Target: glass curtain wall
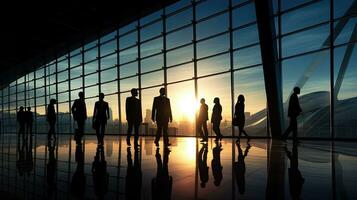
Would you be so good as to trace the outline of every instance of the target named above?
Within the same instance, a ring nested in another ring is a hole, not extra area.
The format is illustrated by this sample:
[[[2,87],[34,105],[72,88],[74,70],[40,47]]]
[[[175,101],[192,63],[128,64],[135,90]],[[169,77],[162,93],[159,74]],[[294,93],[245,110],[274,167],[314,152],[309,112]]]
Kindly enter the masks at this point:
[[[301,88],[300,102],[303,112],[298,120],[299,132],[299,137],[330,138],[356,138],[356,124],[357,116],[354,111],[357,109],[357,103],[356,101],[357,93],[355,88],[357,87],[356,65],[354,61],[357,57],[355,46],[357,30],[356,26],[357,2],[354,0],[321,0],[317,1],[313,0],[296,1],[276,0],[273,3],[278,46],[282,73],[282,89],[284,108],[285,124],[288,124],[287,112],[289,96],[296,85]]]
[[[254,1],[220,0],[194,1],[182,0],[132,22],[109,34],[100,37],[96,40],[57,58],[49,63],[36,67],[36,70],[15,81],[1,91],[1,117],[2,131],[7,132],[17,132],[16,113],[20,106],[31,107],[35,114],[34,131],[45,134],[48,130],[45,114],[47,105],[52,97],[58,100],[57,110],[58,118],[57,133],[71,133],[76,126],[70,113],[70,109],[80,90],[85,92],[88,116],[86,133],[94,133],[91,124],[94,104],[100,92],[105,94],[110,106],[110,115],[107,134],[126,134],[125,100],[129,96],[131,88],[139,88],[139,97],[142,101],[143,113],[143,123],[140,134],[154,134],[156,126],[151,122],[152,102],[154,97],[159,95],[159,88],[163,87],[167,88],[167,94],[171,101],[174,122],[170,126],[170,135],[196,136],[195,124],[199,100],[204,97],[209,107],[209,118],[211,118],[214,97],[219,97],[223,108],[222,132],[226,136],[236,135],[237,130],[232,129],[232,116],[238,95],[243,94],[246,99],[245,105],[246,124],[249,135],[267,137],[266,100]]]

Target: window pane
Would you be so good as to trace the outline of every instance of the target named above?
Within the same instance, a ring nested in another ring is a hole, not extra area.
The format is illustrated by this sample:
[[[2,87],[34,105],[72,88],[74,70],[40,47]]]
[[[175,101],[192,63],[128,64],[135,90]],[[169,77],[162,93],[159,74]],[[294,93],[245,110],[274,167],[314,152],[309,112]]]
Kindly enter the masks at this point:
[[[104,99],[109,105],[109,116],[110,116],[107,122],[107,126],[106,131],[108,134],[118,134],[119,123],[118,106],[118,95],[116,94],[112,95],[106,95]]]
[[[175,129],[178,135],[192,136],[196,136],[195,125],[195,121],[196,107],[197,105],[195,97],[194,88],[194,81],[188,81],[186,82],[178,83],[176,84],[168,85],[168,96],[170,99],[171,106],[173,118],[173,122],[171,125],[172,129]]]
[[[229,50],[229,39],[228,34],[223,34],[225,35],[220,36],[207,40],[200,42],[197,45],[197,54],[198,58],[199,58],[215,54]]]
[[[71,68],[70,72],[70,76],[71,78],[75,78],[81,76],[82,74],[82,68],[80,65],[79,67],[73,68]]]
[[[88,62],[96,59],[98,55],[98,48],[97,47],[84,52],[84,62]]]
[[[336,99],[334,108],[335,132],[336,137],[341,138],[357,138],[357,124],[356,126],[357,117],[354,112],[357,108],[357,104],[355,100],[357,95],[356,89],[357,87],[357,51],[355,47],[355,43],[349,45],[338,48],[335,49],[335,76],[334,85]],[[344,56],[349,53],[347,51],[352,51],[348,62],[347,62],[347,57]],[[344,59],[346,60],[342,65]]]
[[[176,31],[167,35],[166,40],[167,44],[167,49],[169,49],[185,44],[191,43],[193,34],[192,26],[189,26],[189,27]]]
[[[220,129],[221,127],[221,133],[225,136],[231,136],[232,132],[231,130],[232,126],[231,123],[232,119],[231,112],[231,82],[230,77],[231,77],[230,73],[219,75],[201,79],[198,80],[198,97],[197,102],[202,98],[204,98],[205,102],[208,106],[209,110],[208,111],[209,116],[209,120],[211,119],[212,110],[214,105],[213,101],[215,97],[218,97],[222,106],[222,119]],[[206,121],[210,129],[212,128],[210,122],[211,121]],[[209,135],[213,134],[213,137],[215,134],[210,130],[209,130]],[[201,106],[197,103],[197,107]],[[214,87],[211,86],[214,85]]]
[[[98,83],[98,73],[97,75],[96,73],[91,75],[85,76],[85,86],[93,85]]]
[[[121,64],[126,63],[130,61],[136,60],[137,59],[137,55],[138,49],[135,45],[135,47],[128,49],[124,51],[122,51],[119,53],[120,59],[119,57],[120,61]]]
[[[120,78],[124,78],[129,76],[136,75],[138,72],[138,64],[137,62],[133,62],[128,64],[122,65],[119,67],[120,73]]]
[[[349,42],[351,39],[354,40],[352,36],[353,31],[355,28],[356,23],[357,25],[357,17],[350,17],[352,18],[348,18],[347,24],[344,26],[343,27],[341,32],[337,35],[336,36],[336,40],[335,38],[334,44],[337,45]],[[337,24],[342,23],[343,20],[338,20],[334,25],[336,29]]]
[[[233,32],[233,48],[238,48],[242,47],[255,43],[259,42],[259,37],[257,28],[257,24],[253,24],[253,25],[240,29],[237,30]]]
[[[133,88],[138,88],[138,78],[137,76],[135,77],[129,78],[121,80],[120,81],[120,91],[122,92],[126,91],[130,91]]]
[[[160,38],[147,42],[143,43],[140,48],[141,53],[141,57],[145,57],[153,54],[161,52],[161,51],[163,48],[163,39],[161,36]]]
[[[126,35],[122,36],[119,37],[119,45],[120,49],[123,49],[136,44],[137,40],[137,31],[135,31],[131,33]]]
[[[167,66],[177,65],[178,64],[189,61],[192,61],[193,57],[193,49],[192,45],[190,45],[185,47],[184,47],[167,52]]]
[[[153,24],[151,24],[142,28],[141,31],[140,37],[141,41],[145,41],[146,40],[154,37],[160,35],[163,31],[163,27],[162,20],[158,21]]]
[[[163,54],[159,54],[159,55],[151,57],[141,60],[141,72],[146,72],[159,69],[163,67]]]
[[[87,74],[92,73],[97,71],[98,67],[98,62],[96,59],[95,61],[88,63],[84,65],[84,70],[85,74]]]
[[[204,21],[197,24],[197,39],[200,39],[205,38],[209,36],[223,32],[228,30],[229,22],[228,14],[226,13],[209,19]]]
[[[105,82],[117,79],[117,69],[116,67],[114,68],[103,71],[102,70],[100,74],[101,78],[101,82]]]
[[[83,87],[82,86],[82,78],[79,78],[71,80],[71,89],[75,89]]]
[[[308,6],[292,11],[288,12],[281,17],[282,21],[281,25],[282,27],[282,33],[284,34],[290,32],[309,26],[323,22],[329,20],[329,0],[325,0],[318,2]]]
[[[201,60],[197,62],[197,70],[198,76],[202,76],[215,73],[226,71],[230,69],[230,56],[227,52],[227,54],[225,54],[213,57],[207,59]]]
[[[85,88],[85,96],[88,97],[93,97],[98,95],[99,94],[99,90],[98,85],[96,85],[94,86]]]
[[[163,84],[164,82],[164,71],[162,70],[159,71],[150,73],[142,75],[141,79],[142,83],[142,87],[147,87],[157,85]]]
[[[191,23],[192,17],[192,8],[190,7],[189,9],[185,9],[185,10],[168,17],[166,23],[166,31],[170,31],[174,29],[178,28]]]
[[[251,47],[242,49],[234,52],[233,54],[234,64],[234,68],[240,68],[254,65],[261,64],[262,60],[261,62],[260,46],[258,45]]]
[[[255,8],[254,3],[250,3],[246,5],[233,10],[232,14],[233,24],[233,28],[240,26],[256,21]]]
[[[106,83],[101,85],[101,92],[103,92],[105,94],[109,94],[118,92],[117,85],[117,81],[113,81],[113,82]]]
[[[101,52],[100,51],[101,55],[102,56],[115,52],[115,51],[117,48],[117,40],[113,40],[111,41],[101,45],[101,50],[100,48]]]
[[[178,66],[170,68],[167,69],[167,81],[169,82],[173,82],[188,79],[190,79],[194,77],[194,70],[193,63],[189,63],[187,64]]]
[[[245,129],[250,136],[258,136],[267,137],[267,126],[266,97],[263,69],[259,65],[259,67],[241,70],[234,72],[234,104],[236,104],[237,98],[240,94],[244,95],[245,99],[245,115],[246,119],[245,124]],[[238,135],[238,132],[235,133]]]
[[[112,67],[116,65],[117,65],[117,53],[113,54],[109,56],[107,56],[103,58],[101,58],[101,69],[104,69]]]
[[[208,0],[210,1],[205,1],[198,4],[196,10],[197,8],[196,15],[197,19],[200,19],[208,16],[221,11],[228,9],[228,4],[229,0]]]
[[[283,57],[291,56],[297,54],[305,52],[319,49],[328,46],[327,40],[329,35],[329,27],[328,25],[324,25],[316,28],[301,32],[290,35],[282,38],[282,51]]]
[[[330,137],[329,124],[329,110],[330,105],[329,98],[330,94],[329,87],[330,82],[329,77],[330,77],[329,62],[329,50],[316,53],[285,60],[282,63],[283,100],[285,113],[286,125],[289,125],[288,120],[287,113],[289,97],[293,89],[296,85],[301,87],[301,94],[299,95],[300,103],[302,110],[302,114],[298,119],[298,125],[299,129],[298,136],[303,137]]]

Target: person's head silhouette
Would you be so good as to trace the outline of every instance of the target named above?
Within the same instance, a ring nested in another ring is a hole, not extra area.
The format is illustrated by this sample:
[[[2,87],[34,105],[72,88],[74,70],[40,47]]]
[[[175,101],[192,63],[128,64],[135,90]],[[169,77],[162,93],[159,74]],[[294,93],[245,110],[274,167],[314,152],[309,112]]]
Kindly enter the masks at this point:
[[[215,97],[213,102],[216,104],[220,104],[220,99],[217,97]]]
[[[19,111],[23,111],[24,109],[24,107],[22,106],[20,106]]]
[[[84,99],[84,93],[83,92],[79,92],[78,95],[80,99]]]
[[[203,98],[201,98],[200,103],[203,104],[205,103],[205,99]]]
[[[30,111],[31,111],[31,107],[27,107],[27,110]]]
[[[50,104],[52,105],[56,104],[57,100],[56,102],[56,99],[50,99]]]
[[[300,88],[298,87],[294,87],[293,91],[294,91],[295,94],[300,94]]]
[[[245,100],[244,95],[239,95],[238,98],[238,102],[239,102],[243,103]]]
[[[131,91],[131,95],[134,97],[138,96],[138,90],[134,88],[132,88]]]
[[[165,88],[160,88],[159,93],[160,91],[160,96],[165,96],[166,94]]]
[[[99,96],[99,100],[102,101],[103,101],[104,97],[104,93],[100,93]]]

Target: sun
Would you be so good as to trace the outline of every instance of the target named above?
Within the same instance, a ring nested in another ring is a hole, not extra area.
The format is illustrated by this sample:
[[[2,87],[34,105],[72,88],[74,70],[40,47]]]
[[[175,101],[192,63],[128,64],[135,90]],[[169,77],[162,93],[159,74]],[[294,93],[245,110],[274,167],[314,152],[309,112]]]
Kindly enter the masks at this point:
[[[178,102],[179,104],[178,109],[179,109],[178,111],[181,116],[181,118],[185,118],[191,121],[194,121],[196,111],[198,107],[197,101],[196,100],[194,96],[189,94],[185,94],[181,95]]]

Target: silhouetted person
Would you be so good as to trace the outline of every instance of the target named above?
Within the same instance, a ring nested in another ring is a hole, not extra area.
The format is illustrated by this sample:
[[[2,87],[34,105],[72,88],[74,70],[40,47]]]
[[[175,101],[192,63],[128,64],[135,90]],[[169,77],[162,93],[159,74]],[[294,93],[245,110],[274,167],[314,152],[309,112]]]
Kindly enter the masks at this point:
[[[217,142],[215,147],[212,150],[213,154],[213,158],[211,163],[212,171],[214,179],[214,184],[215,186],[219,186],[223,178],[223,174],[222,171],[223,167],[222,167],[220,154],[222,150],[222,146],[221,143]]]
[[[216,136],[216,141],[221,140],[223,137],[220,130],[220,125],[222,118],[222,107],[220,103],[220,99],[217,97],[215,98],[214,99],[214,105],[212,113],[211,122],[213,125],[213,131],[215,132]]]
[[[289,184],[290,194],[293,200],[297,200],[301,198],[300,197],[302,189],[304,183],[304,179],[299,169],[298,168],[298,150],[297,143],[295,140],[293,143],[292,152],[288,151],[288,150],[285,145],[285,148],[286,154],[290,161],[290,168],[288,169],[289,179]]]
[[[203,97],[200,101],[201,104],[197,120],[197,130],[200,135],[202,138],[201,142],[207,142],[208,140],[208,131],[207,127],[208,113],[208,106],[209,105],[205,104],[205,100]]]
[[[133,163],[130,147],[128,147],[127,150],[127,163],[128,161],[126,178],[125,193],[125,199],[130,200],[140,200],[141,198],[142,179],[141,160],[139,157],[140,153],[140,149],[139,148],[135,148],[134,158],[134,162]]]
[[[76,129],[75,133],[75,137],[74,137],[77,142],[82,140],[80,139],[83,137],[84,131],[85,120],[87,119],[87,112],[86,105],[83,92],[79,92],[78,95],[79,97],[80,98],[75,100],[71,108],[72,113],[74,121],[76,121],[78,129]]]
[[[24,136],[25,130],[25,119],[26,121],[25,116],[24,108],[22,105],[19,109],[19,111],[17,113],[17,122],[18,122],[20,127],[19,128],[19,134],[23,134]]]
[[[162,134],[163,134],[164,142],[164,146],[168,146],[172,144],[169,143],[168,134],[168,123],[173,121],[172,120],[172,114],[171,110],[170,101],[165,95],[166,95],[165,88],[162,88],[158,91],[160,92],[160,96],[155,97],[153,102],[152,113],[152,121],[157,123],[157,130],[156,137],[154,142],[158,147],[159,145],[158,141],[159,142],[161,135]]]
[[[55,132],[56,118],[57,118],[55,108],[55,104],[58,102],[54,99],[52,99],[51,98],[50,103],[47,108],[47,120],[49,124],[50,128],[48,134],[48,139],[51,139],[52,135],[55,136]]]
[[[34,117],[33,116],[33,112],[31,111],[31,107],[27,107],[27,111],[25,112],[25,116],[26,132],[27,136],[28,134],[32,135],[32,129]]]
[[[84,157],[83,146],[81,141],[80,141],[76,144],[75,159],[75,160],[77,164],[76,169],[72,177],[71,186],[70,184],[71,188],[70,191],[72,196],[78,199],[82,199],[84,198],[86,183],[86,177],[84,171]]]
[[[108,103],[104,101],[104,95],[105,94],[101,93],[99,95],[99,102],[98,100],[95,104],[93,115],[93,127],[96,131],[97,138],[98,140],[98,144],[103,144],[104,135],[105,131],[106,123],[107,125],[107,120],[110,118],[109,113],[109,107]]]
[[[142,121],[142,113],[141,100],[137,99],[138,93],[137,89],[132,88],[131,93],[132,97],[127,97],[126,102],[126,116],[128,125],[127,136],[127,145],[131,146],[130,145],[130,137],[134,127],[134,143],[136,147],[138,144],[139,131],[139,127]]]
[[[209,172],[209,168],[207,164],[207,158],[208,148],[207,144],[203,144],[198,154],[198,166],[201,183],[201,187],[203,188],[205,187],[207,183],[209,178],[208,174]]]
[[[249,140],[249,137],[244,128],[245,124],[245,103],[244,105],[245,99],[243,95],[239,95],[238,98],[237,102],[235,106],[235,109],[233,123],[236,127],[237,125],[239,130],[239,135],[238,140],[240,139],[242,134],[244,134]]]
[[[104,147],[102,145],[98,145],[95,157],[94,156],[94,161],[92,165],[92,172],[94,188],[96,196],[100,199],[103,199],[104,195],[106,194],[108,190],[109,178],[109,174],[107,171],[107,163],[105,159],[104,151]]]
[[[288,116],[290,119],[290,123],[288,127],[282,136],[283,139],[286,139],[290,133],[291,132],[293,132],[293,139],[296,140],[297,138],[297,127],[298,129],[297,122],[297,117],[301,114],[302,110],[299,103],[298,94],[300,94],[300,88],[298,87],[294,87],[293,92],[294,93],[290,96],[289,103],[288,112]]]
[[[234,168],[235,176],[238,187],[240,194],[244,194],[245,192],[245,174],[246,170],[245,159],[248,154],[250,147],[251,147],[249,143],[246,144],[248,144],[244,152],[244,154],[240,143],[236,143],[238,150],[238,157],[237,162],[234,162],[233,166]]]
[[[48,199],[51,199],[51,196],[53,199],[54,191],[56,190],[57,186],[56,178],[57,164],[57,159],[55,155],[56,145],[56,141],[51,141],[49,138],[48,143],[48,154],[47,171],[46,169],[47,175],[47,181],[48,189],[47,187],[48,195]]]
[[[159,152],[159,148],[157,148],[156,151],[155,158],[156,156],[157,168],[157,172],[156,177],[153,178],[151,187],[152,193],[152,199],[159,200],[167,200],[171,199],[172,188],[173,180],[172,176],[169,175],[168,168],[168,162],[170,150],[168,148],[164,148],[164,153],[163,160],[162,162],[161,156]]]

